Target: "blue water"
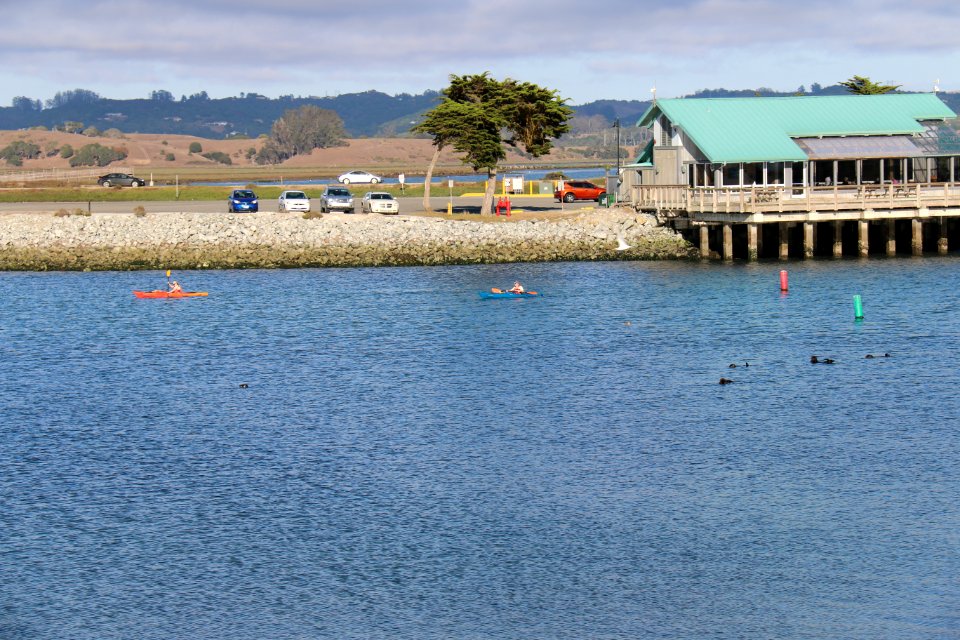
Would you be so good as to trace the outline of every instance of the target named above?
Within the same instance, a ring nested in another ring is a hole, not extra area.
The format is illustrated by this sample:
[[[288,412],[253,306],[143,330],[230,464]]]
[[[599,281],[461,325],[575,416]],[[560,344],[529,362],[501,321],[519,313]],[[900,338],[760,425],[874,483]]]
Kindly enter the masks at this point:
[[[207,299],[135,300],[129,291],[163,284],[162,273],[0,273],[0,638],[7,640],[332,638],[337,639],[611,639],[656,638],[939,639],[960,637],[960,373],[960,259],[954,257],[789,263],[791,292],[778,292],[779,263],[728,266],[691,263],[576,263],[425,268],[181,272],[180,283],[212,293]],[[480,300],[477,291],[517,279],[546,295],[530,300]],[[865,320],[853,321],[852,294],[863,297]],[[812,354],[837,360],[834,365],[810,365]]]
[[[571,179],[589,179],[602,180],[605,173],[604,168],[575,169],[564,168],[544,170],[527,170],[503,173],[504,176],[523,176],[525,181],[536,180],[543,180],[548,173],[561,172]],[[464,174],[460,175],[450,175],[434,176],[432,184],[444,184],[451,179],[458,183],[473,183],[484,182],[489,178],[486,174]],[[317,179],[297,179],[293,181],[287,180],[286,184],[309,185],[316,185],[339,184],[335,178],[319,178]],[[235,186],[240,183],[236,181],[216,181],[214,182],[196,182],[190,183],[197,186]],[[405,177],[405,185],[424,185],[425,176],[417,176],[411,175]],[[260,186],[277,186],[285,183],[279,180],[262,180],[248,183]],[[398,177],[383,176],[383,184],[399,184]],[[354,183],[351,187],[363,187],[368,185]]]

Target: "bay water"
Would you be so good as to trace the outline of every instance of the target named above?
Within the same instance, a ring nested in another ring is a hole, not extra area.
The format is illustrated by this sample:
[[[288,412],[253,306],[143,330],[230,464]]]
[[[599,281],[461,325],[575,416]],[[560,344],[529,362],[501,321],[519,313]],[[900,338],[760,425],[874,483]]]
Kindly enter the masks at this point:
[[[738,264],[638,262],[456,266],[423,268],[181,272],[174,275],[186,289],[211,292],[203,299],[136,300],[130,291],[166,286],[162,272],[0,273],[0,638],[8,640],[350,638],[590,638],[960,638],[960,374],[960,259],[947,257]],[[518,280],[545,294],[533,300],[481,300],[476,292]],[[865,318],[853,319],[854,294],[862,295]],[[790,291],[779,292],[779,269],[789,269]],[[835,364],[810,364],[812,354]]]

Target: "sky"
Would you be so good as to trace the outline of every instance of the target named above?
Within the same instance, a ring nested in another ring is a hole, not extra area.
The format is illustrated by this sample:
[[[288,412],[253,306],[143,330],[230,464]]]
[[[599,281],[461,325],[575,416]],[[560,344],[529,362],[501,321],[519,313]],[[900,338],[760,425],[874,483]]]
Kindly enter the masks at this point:
[[[658,0],[611,0],[597,4],[567,0],[350,1],[306,0],[88,0],[0,0],[0,106],[8,106],[16,95],[45,101],[60,91],[82,88],[115,99],[147,98],[153,90],[167,90],[177,98],[204,91],[213,99],[254,92],[268,96],[328,96],[375,90],[393,95],[443,89],[451,75],[490,72],[493,77],[533,82],[554,90],[574,106],[602,99],[647,100],[655,86],[657,97],[680,97],[705,88],[794,90],[817,82],[825,87],[858,75],[913,91],[960,90],[960,2],[935,0]]]

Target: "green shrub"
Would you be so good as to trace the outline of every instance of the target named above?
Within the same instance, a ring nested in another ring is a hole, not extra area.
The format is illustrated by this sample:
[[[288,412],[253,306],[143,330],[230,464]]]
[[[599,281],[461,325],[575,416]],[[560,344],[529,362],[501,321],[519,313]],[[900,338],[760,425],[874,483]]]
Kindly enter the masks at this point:
[[[66,217],[70,215],[70,214],[66,209],[62,208],[55,212],[54,215],[56,217]]]
[[[202,153],[202,145],[198,142],[195,141],[190,143],[189,148],[189,153]]]
[[[85,210],[81,208],[75,208],[73,211],[73,215],[78,216],[90,216],[91,212],[89,210]]]
[[[70,159],[74,154],[74,150],[71,144],[64,144],[60,149],[60,156],[65,159]]]
[[[319,219],[323,217],[321,213],[317,211],[308,211],[303,214],[303,219]]]
[[[114,148],[106,147],[97,143],[93,143],[82,146],[70,159],[70,166],[106,166],[115,161],[121,160],[127,157],[127,151],[124,147]]]
[[[40,147],[36,144],[20,140],[12,142],[2,149],[0,149],[0,158],[4,159],[8,164],[15,166],[22,166],[23,159],[35,159],[40,157],[41,153]]]
[[[133,210],[134,215],[137,217],[144,217],[146,216],[146,212],[145,208],[141,205],[137,205]]]
[[[176,158],[174,153],[168,153],[164,156],[166,161],[171,161],[171,162],[176,160]]]
[[[218,151],[213,151],[211,152],[203,153],[202,156],[210,160],[226,165],[232,165],[232,161],[230,157],[226,153]]]
[[[82,135],[89,137],[97,137],[101,136],[101,131],[97,128],[93,126],[89,126],[83,130]]]

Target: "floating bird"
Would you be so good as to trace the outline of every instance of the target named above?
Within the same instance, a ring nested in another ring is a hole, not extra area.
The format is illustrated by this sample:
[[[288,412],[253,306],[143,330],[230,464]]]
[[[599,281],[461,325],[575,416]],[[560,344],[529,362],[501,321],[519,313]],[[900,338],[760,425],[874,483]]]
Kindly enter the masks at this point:
[[[812,355],[810,358],[810,363],[812,364],[816,364],[820,362],[817,356],[816,355]]]
[[[835,360],[828,358],[826,358],[822,360],[821,363],[826,364],[831,364],[835,363]]]
[[[867,359],[874,359],[875,357],[875,356],[871,354],[868,354],[864,357]]]
[[[733,381],[732,379],[728,379],[723,377],[721,377],[719,381],[719,384],[724,385],[732,383]]]
[[[250,386],[246,383],[241,383],[239,386],[240,388],[245,389],[249,387]]]
[[[728,365],[728,368],[737,368],[737,364],[733,363],[732,363]]]

